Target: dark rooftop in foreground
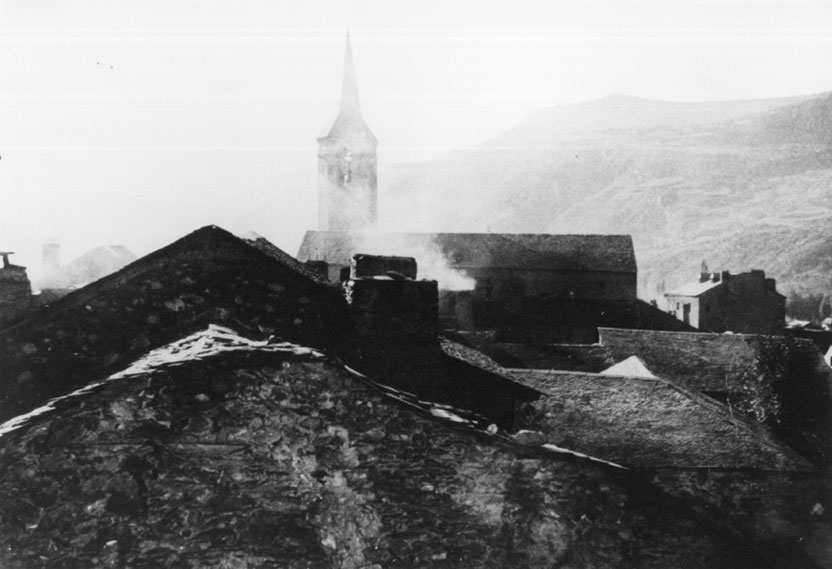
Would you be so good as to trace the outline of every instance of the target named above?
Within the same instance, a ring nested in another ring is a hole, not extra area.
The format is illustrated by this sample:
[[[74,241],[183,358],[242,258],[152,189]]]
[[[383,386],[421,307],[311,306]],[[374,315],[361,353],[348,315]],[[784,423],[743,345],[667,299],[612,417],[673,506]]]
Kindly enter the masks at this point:
[[[670,375],[676,368],[649,363],[647,355],[686,343],[682,334],[603,329],[601,345],[523,344],[523,335],[510,330],[437,333],[437,282],[413,280],[413,259],[370,259],[402,264],[396,279],[375,265],[342,289],[261,238],[244,238],[207,226],[0,331],[0,377],[6,380],[0,399],[6,423],[0,430],[0,564],[22,567],[190,566],[222,568],[254,565],[362,567],[548,567],[555,563],[596,568],[682,566],[692,558],[708,567],[816,567],[818,538],[830,525],[818,513],[830,496],[821,472],[786,444],[815,460],[820,455],[805,442],[829,448],[822,438],[825,377],[803,343],[759,338],[748,340],[749,359],[735,378],[739,386],[756,386],[748,409],[739,408],[733,392],[721,403]],[[657,377],[643,378],[592,374],[637,355]],[[698,351],[723,364],[727,352],[718,339],[708,339]],[[505,368],[516,359],[525,365],[582,366],[581,372]]]
[[[4,419],[105,376],[147,351],[211,324],[232,325],[250,335],[304,341],[323,347],[333,347],[340,335],[336,322],[342,322],[346,305],[339,293],[322,284],[324,279],[262,238],[244,239],[212,225],[200,229],[55,302],[0,331],[0,376],[6,379],[0,398],[0,419]]]
[[[319,353],[301,346],[248,340],[229,330],[215,327],[157,350],[103,383],[56,402],[53,408],[0,437],[0,558],[5,566],[42,567],[176,566],[223,567],[276,564],[285,567],[478,567],[489,566],[548,567],[560,561],[601,568],[619,567],[624,558],[630,567],[681,566],[691,558],[713,569],[811,567],[802,557],[767,545],[752,546],[731,531],[721,518],[645,483],[626,471],[538,444],[523,444],[491,429],[479,429],[465,411],[426,402],[368,380]]]

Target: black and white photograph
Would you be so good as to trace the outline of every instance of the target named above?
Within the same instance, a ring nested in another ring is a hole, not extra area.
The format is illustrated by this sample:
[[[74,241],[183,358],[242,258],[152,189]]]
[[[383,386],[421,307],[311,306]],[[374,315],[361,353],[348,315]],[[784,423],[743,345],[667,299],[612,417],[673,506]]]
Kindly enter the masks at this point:
[[[309,0],[0,0],[0,569],[832,569],[832,3],[825,0]]]

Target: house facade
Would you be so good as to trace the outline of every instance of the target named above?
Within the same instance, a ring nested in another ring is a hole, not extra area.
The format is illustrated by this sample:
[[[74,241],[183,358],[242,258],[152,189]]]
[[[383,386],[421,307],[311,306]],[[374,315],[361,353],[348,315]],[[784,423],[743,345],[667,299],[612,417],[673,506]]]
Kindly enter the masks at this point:
[[[761,334],[783,334],[785,320],[785,297],[776,291],[775,279],[767,278],[761,269],[734,275],[727,271],[719,273],[701,273],[698,282],[688,284],[665,294],[668,312],[689,325],[704,331]]]

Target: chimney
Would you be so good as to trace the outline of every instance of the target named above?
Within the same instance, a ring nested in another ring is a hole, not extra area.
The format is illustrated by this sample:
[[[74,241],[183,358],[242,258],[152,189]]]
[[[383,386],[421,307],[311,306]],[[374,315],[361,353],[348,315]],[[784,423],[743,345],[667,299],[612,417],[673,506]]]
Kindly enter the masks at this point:
[[[60,266],[60,243],[56,240],[52,240],[42,243],[42,262],[43,278],[48,278],[56,273]]]
[[[436,281],[416,281],[416,260],[408,257],[388,257],[358,254],[352,258],[350,280],[344,283],[345,293],[350,306],[350,315],[353,331],[359,339],[382,339],[386,341],[403,342],[435,339],[438,332],[438,286]]]
[[[305,263],[307,267],[312,271],[326,278],[329,278],[329,266],[327,262],[322,260],[310,260]]]
[[[417,275],[417,262],[413,257],[383,256],[360,254],[356,254],[351,261],[351,265],[350,278],[353,280],[361,278],[387,277],[394,278],[415,280]]]
[[[30,309],[32,297],[31,285],[24,266],[15,265],[8,260],[12,252],[0,252],[4,264],[0,268],[0,324],[5,324],[17,318]]]

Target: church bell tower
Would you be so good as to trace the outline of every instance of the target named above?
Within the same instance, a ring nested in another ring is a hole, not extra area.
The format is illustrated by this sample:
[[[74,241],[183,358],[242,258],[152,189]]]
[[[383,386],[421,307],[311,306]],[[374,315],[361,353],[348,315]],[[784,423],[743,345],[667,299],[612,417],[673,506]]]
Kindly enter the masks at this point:
[[[349,33],[347,33],[343,82],[339,114],[327,135],[318,139],[319,217],[319,229],[339,231],[375,230],[377,219],[377,140],[368,127],[361,115],[356,78],[351,49]]]

